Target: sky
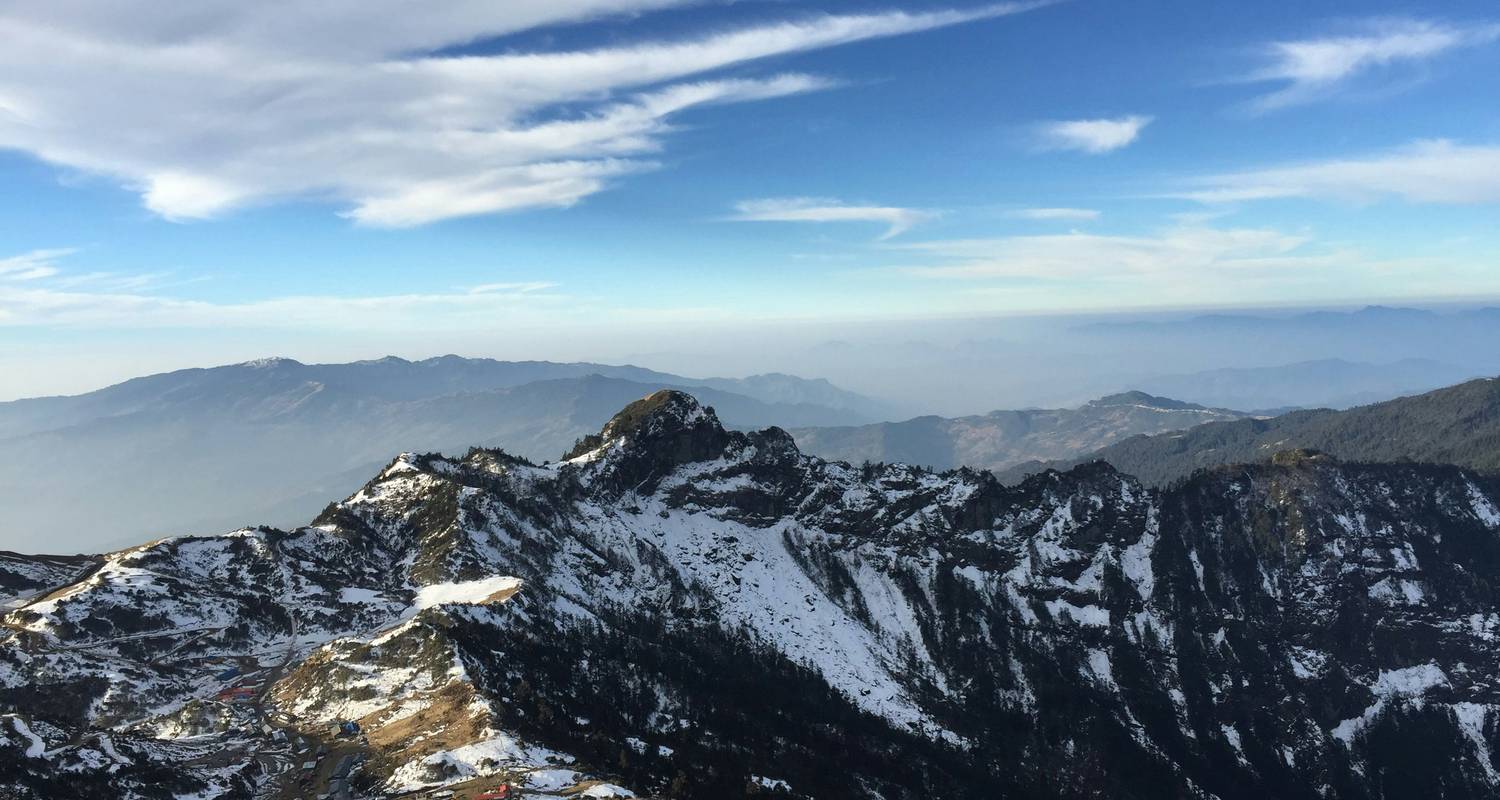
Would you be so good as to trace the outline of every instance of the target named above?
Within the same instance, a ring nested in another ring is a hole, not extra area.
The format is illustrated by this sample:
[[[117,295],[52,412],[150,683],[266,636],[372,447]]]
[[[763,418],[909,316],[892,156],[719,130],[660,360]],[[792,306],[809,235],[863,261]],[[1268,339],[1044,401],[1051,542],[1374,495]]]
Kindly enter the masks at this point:
[[[758,331],[1062,313],[1471,301],[1500,296],[1500,9],[1487,2],[1124,3],[1101,0],[999,4],[909,1],[512,0],[147,3],[59,1],[0,5],[0,329],[0,399],[84,391],[141,373],[282,354],[308,361],[436,354],[613,361],[716,337],[727,347],[754,348]]]

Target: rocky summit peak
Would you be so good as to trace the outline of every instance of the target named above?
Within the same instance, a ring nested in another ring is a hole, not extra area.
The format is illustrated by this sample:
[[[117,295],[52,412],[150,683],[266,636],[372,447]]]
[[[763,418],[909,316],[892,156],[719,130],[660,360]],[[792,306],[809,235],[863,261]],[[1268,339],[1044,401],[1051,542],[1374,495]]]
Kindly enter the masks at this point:
[[[690,428],[701,421],[707,421],[715,428],[723,429],[711,409],[706,409],[691,395],[678,390],[662,389],[627,405],[608,422],[601,431],[601,437],[606,441],[637,434],[641,432],[660,432],[670,429]]]
[[[730,437],[711,408],[702,406],[696,398],[682,391],[663,389],[628,404],[604,425],[600,433],[582,438],[564,458],[575,459],[608,446],[621,444],[623,449],[642,456],[649,455],[675,463],[711,459],[721,454]]]

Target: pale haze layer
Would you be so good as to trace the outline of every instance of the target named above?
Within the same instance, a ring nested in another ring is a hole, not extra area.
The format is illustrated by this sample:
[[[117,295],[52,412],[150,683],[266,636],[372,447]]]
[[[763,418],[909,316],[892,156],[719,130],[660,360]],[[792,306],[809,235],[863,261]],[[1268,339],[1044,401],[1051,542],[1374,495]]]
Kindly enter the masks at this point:
[[[1495,219],[1500,173],[1493,76],[1500,68],[1500,16],[1478,1],[1433,8],[1393,2],[1301,9],[1201,8],[1185,14],[1116,4],[933,2],[798,5],[667,0],[570,0],[553,3],[328,4],[315,8],[218,2],[171,10],[137,4],[35,3],[0,10],[0,181],[0,398],[84,391],[142,373],[283,354],[314,362],[435,354],[644,362],[699,374],[773,370],[837,374],[839,363],[806,356],[827,341],[1004,339],[1006,326],[963,323],[1024,315],[1481,302],[1500,296]],[[990,403],[1048,399],[979,382]],[[880,390],[858,365],[843,380]],[[756,355],[737,345],[749,336],[765,344]]]

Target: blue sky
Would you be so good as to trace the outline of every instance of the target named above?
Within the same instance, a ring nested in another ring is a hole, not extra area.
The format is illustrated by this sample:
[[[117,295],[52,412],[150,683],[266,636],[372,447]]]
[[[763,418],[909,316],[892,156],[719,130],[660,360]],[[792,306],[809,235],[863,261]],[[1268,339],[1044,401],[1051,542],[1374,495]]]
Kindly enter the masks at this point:
[[[1116,4],[1099,0],[999,6],[962,2],[687,2],[683,0],[575,0],[436,3],[416,16],[397,0],[322,4],[314,10],[213,0],[176,10],[145,2],[31,4],[0,12],[0,72],[0,398],[88,388],[144,371],[280,353],[313,360],[447,351],[514,358],[607,358],[700,328],[1090,310],[1403,302],[1500,297],[1500,14],[1491,3]]]

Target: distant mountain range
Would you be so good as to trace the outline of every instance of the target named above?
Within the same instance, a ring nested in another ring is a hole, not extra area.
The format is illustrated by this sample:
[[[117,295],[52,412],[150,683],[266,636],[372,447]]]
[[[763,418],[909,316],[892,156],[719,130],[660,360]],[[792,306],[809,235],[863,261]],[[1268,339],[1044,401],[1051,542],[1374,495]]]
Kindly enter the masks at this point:
[[[776,373],[739,378],[696,379],[629,365],[476,359],[449,355],[414,362],[394,357],[340,364],[303,364],[292,359],[270,358],[219,367],[182,370],[137,378],[83,395],[35,398],[0,403],[0,438],[61,428],[96,420],[146,411],[214,405],[237,415],[263,416],[287,411],[304,396],[323,395],[317,402],[322,405],[349,400],[393,402],[418,400],[454,394],[509,388],[540,381],[598,376],[648,384],[707,387],[772,404],[819,406],[866,420],[880,419],[884,406],[878,401],[839,388],[822,379],[810,380]]]
[[[1500,308],[1490,307],[1438,311],[1422,309],[1372,306],[1353,311],[1320,311],[1286,314],[1208,314],[1173,320],[1098,322],[1074,327],[1071,332],[1082,336],[1085,350],[1123,345],[1148,352],[1158,347],[1176,356],[1214,365],[1246,363],[1249,357],[1271,355],[1289,362],[1341,359],[1357,362],[1384,363],[1409,359],[1436,359],[1451,364],[1481,367],[1480,373],[1500,369],[1500,355],[1492,344],[1500,338]]]
[[[953,418],[926,416],[904,421],[852,426],[793,429],[792,434],[803,451],[826,458],[854,462],[900,462],[947,470],[959,466],[1001,470],[1024,461],[1069,458],[1135,435],[1179,430],[1208,422],[1241,419],[1245,414],[1220,408],[1211,408],[1134,391],[1104,397],[1074,409],[1033,409],[993,411],[988,414]]]
[[[899,422],[872,422],[882,403],[826,382],[783,375],[698,379],[636,367],[585,363],[509,362],[448,356],[413,362],[395,358],[316,366],[280,358],[142,377],[84,395],[0,402],[0,509],[0,547],[34,549],[35,536],[52,536],[49,551],[96,549],[164,535],[215,530],[249,521],[288,525],[351,491],[394,452],[462,451],[472,446],[496,447],[537,462],[557,458],[627,403],[664,387],[691,393],[732,428],[783,427],[807,453],[838,460],[911,463],[943,470],[961,466],[989,469],[1009,481],[1042,469],[1101,458],[1149,483],[1164,483],[1215,463],[1258,460],[1279,449],[1308,446],[1351,459],[1447,461],[1485,468],[1496,411],[1483,398],[1429,413],[1421,404],[1463,395],[1463,387],[1344,412],[1321,410],[1253,420],[1246,413],[1133,391],[1100,398],[1077,408],[1008,410],[958,418],[920,417]],[[1252,386],[1276,371],[1223,370],[1222,386]],[[1369,365],[1326,364],[1332,386]],[[1413,381],[1442,368],[1431,363],[1402,363]],[[1427,416],[1461,420],[1469,427],[1434,427],[1423,422]],[[1311,381],[1305,365],[1291,365],[1292,381]]]
[[[903,404],[906,414],[880,417],[890,421],[929,413],[952,417],[983,414],[995,409],[1073,407],[1094,398],[1131,388],[1204,405],[1245,411],[1348,406],[1385,400],[1500,372],[1500,308],[1463,309],[1456,306],[1434,310],[1372,307],[1357,310],[1307,313],[1271,310],[1193,316],[1180,313],[1147,315],[956,320],[867,331],[840,331],[844,336],[780,354],[778,363],[795,366],[794,372],[824,376],[845,387]],[[706,356],[656,354],[675,363],[704,363]]]
[[[1331,359],[1320,359],[1277,366],[1249,368],[1224,368],[1185,374],[1159,376],[1138,381],[1139,387],[1150,392],[1212,406],[1227,406],[1259,411],[1288,410],[1292,407],[1309,408],[1343,408],[1372,403],[1452,385],[1479,375],[1476,370],[1429,359],[1409,359],[1380,364]]]
[[[283,358],[141,377],[85,395],[0,402],[0,445],[8,455],[0,464],[0,545],[30,549],[35,536],[49,532],[56,537],[47,550],[95,548],[163,535],[219,529],[248,520],[288,525],[353,490],[396,451],[463,450],[471,446],[503,446],[508,452],[539,461],[555,458],[629,402],[661,388],[682,388],[715,407],[727,424],[738,427],[837,425],[868,421],[880,403],[824,382],[778,374],[701,380],[635,367],[584,363],[508,362],[448,356],[413,362],[392,358],[346,364],[309,365]]]
[[[1271,418],[1251,418],[1210,423],[1179,432],[1127,438],[1080,457],[1014,466],[999,475],[1011,483],[1047,468],[1061,469],[1099,459],[1152,485],[1164,485],[1186,477],[1198,469],[1225,464],[1263,461],[1276,452],[1292,449],[1315,449],[1346,461],[1379,462],[1416,462],[1454,464],[1489,471],[1500,470],[1500,380],[1484,378],[1422,394],[1341,411],[1325,409],[1297,411]]]
[[[1104,335],[1147,334],[1175,336],[1190,335],[1270,336],[1315,334],[1348,337],[1363,334],[1376,336],[1383,340],[1394,335],[1424,338],[1460,332],[1471,333],[1500,329],[1500,307],[1484,307],[1443,312],[1424,309],[1372,305],[1353,311],[1322,310],[1288,314],[1203,314],[1175,320],[1137,320],[1091,323],[1076,327],[1077,331]]]

